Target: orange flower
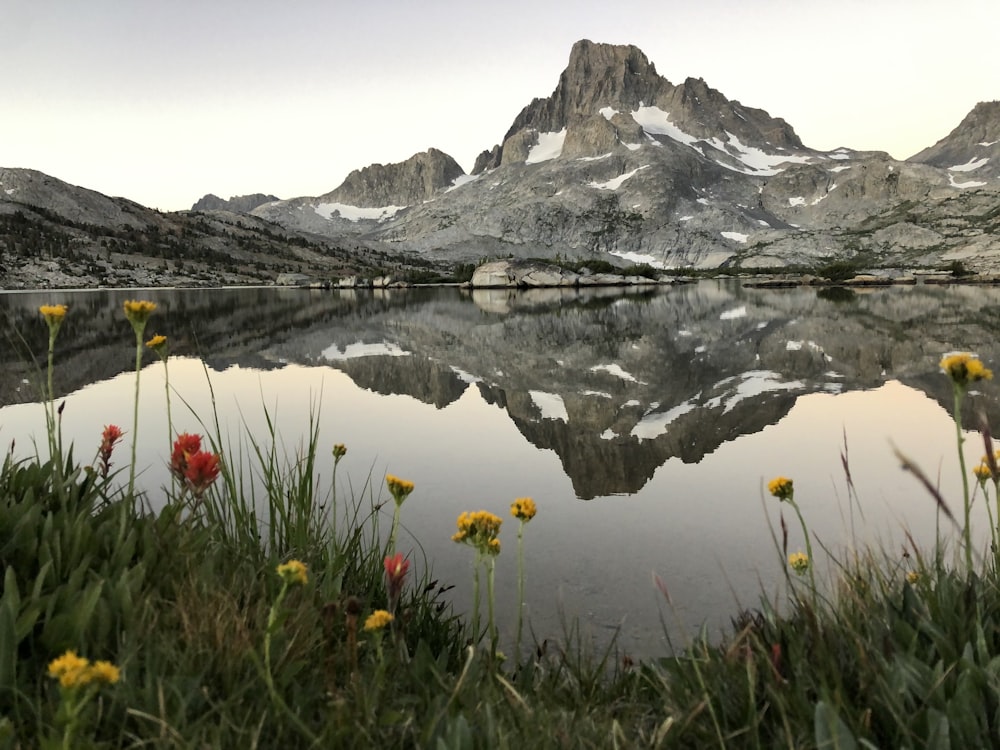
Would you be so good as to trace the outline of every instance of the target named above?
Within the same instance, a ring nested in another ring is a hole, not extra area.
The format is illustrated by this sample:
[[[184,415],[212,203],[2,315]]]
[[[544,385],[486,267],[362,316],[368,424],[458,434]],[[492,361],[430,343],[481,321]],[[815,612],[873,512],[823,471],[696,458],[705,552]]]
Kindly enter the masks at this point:
[[[187,483],[196,496],[200,496],[217,478],[220,471],[218,454],[202,451],[189,455],[184,476]]]

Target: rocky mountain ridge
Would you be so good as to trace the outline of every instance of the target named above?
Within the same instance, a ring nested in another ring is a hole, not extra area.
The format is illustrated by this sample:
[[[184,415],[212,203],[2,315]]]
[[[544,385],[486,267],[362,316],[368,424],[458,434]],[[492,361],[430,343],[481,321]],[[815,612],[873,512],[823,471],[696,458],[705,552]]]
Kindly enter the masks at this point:
[[[377,271],[394,261],[377,250],[285,228],[253,215],[226,210],[166,213],[149,209],[127,199],[109,197],[33,170],[0,168],[0,289],[167,286],[203,286],[267,284],[296,273],[304,279],[327,278]]]
[[[6,227],[0,234],[7,275],[45,253],[26,254],[16,231],[48,236],[49,272],[43,267],[33,280],[64,271],[59,258],[82,247],[90,266],[76,265],[63,275],[84,283],[202,283],[185,273],[193,260],[203,275],[229,283],[273,280],[282,273],[328,281],[392,256],[418,265],[472,263],[488,258],[597,259],[621,266],[642,263],[665,269],[810,269],[837,263],[861,269],[962,266],[972,271],[993,269],[1000,253],[1000,102],[982,102],[945,138],[907,160],[844,148],[824,152],[807,147],[784,119],[731,100],[699,78],[672,85],[637,47],[581,41],[575,46],[551,96],[535,99],[518,113],[499,144],[482,151],[469,175],[445,152],[432,148],[397,164],[376,164],[353,171],[339,187],[320,196],[277,200],[263,194],[223,200],[207,195],[193,212],[162,214],[121,198],[111,198],[26,170],[0,170],[0,217],[27,216],[32,229]],[[134,256],[148,273],[115,275]],[[104,269],[95,267],[105,249],[110,248]]]
[[[222,210],[237,213],[248,213],[263,204],[280,200],[277,196],[258,193],[240,196],[234,196],[227,200],[210,193],[204,196],[193,204],[191,211],[207,211]]]
[[[827,153],[805,147],[788,122],[725,97],[702,80],[690,78],[676,86],[660,76],[639,48],[582,41],[573,46],[567,67],[550,97],[535,99],[516,116],[501,143],[481,152],[470,175],[460,175],[405,206],[379,204],[379,195],[399,195],[386,169],[368,173],[369,180],[386,179],[359,192],[346,184],[333,193],[352,197],[361,211],[324,217],[323,197],[262,206],[255,213],[285,226],[391,245],[400,251],[447,261],[473,261],[484,257],[603,258],[619,263],[642,262],[665,268],[714,268],[811,267],[831,263],[851,263],[863,268],[940,266],[957,261],[972,269],[988,269],[1000,255],[998,204],[1000,186],[1000,103],[980,103],[951,135],[905,162],[881,152],[863,152],[842,148]]]

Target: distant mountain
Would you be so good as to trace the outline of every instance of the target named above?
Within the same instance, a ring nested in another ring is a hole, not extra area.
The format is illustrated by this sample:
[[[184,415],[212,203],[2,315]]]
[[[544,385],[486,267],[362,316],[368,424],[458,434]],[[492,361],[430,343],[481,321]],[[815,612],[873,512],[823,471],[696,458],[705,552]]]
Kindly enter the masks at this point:
[[[235,196],[225,200],[213,194],[207,194],[194,203],[191,210],[196,211],[207,211],[220,210],[238,213],[248,213],[263,204],[280,200],[275,196],[256,193],[242,196]]]
[[[383,264],[386,260],[366,249],[346,249],[334,240],[307,236],[253,216],[222,211],[206,213],[160,213],[123,198],[112,198],[82,187],[78,187],[33,170],[0,168],[0,289],[117,286],[256,284],[276,281],[284,274],[300,274],[312,280],[357,273]]]

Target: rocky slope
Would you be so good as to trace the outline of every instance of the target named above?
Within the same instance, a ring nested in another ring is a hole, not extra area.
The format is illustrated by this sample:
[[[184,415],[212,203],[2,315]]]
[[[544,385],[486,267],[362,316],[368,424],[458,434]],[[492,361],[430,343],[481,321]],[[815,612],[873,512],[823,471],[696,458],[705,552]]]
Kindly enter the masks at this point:
[[[126,199],[109,197],[32,170],[0,168],[0,289],[67,287],[254,284],[269,283],[294,273],[301,279],[328,279],[384,267],[390,261],[382,253],[285,228],[255,216],[223,210],[170,213],[154,211]]]

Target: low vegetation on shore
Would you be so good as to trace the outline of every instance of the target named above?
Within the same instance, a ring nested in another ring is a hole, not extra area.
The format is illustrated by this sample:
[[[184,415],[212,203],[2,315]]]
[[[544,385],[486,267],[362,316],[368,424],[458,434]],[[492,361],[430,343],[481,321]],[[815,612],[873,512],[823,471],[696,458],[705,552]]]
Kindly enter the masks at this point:
[[[290,454],[271,436],[175,433],[167,378],[169,486],[163,511],[152,514],[147,493],[136,487],[135,440],[142,426],[95,425],[95,446],[64,446],[52,380],[59,329],[69,312],[64,305],[43,305],[39,311],[49,330],[46,406],[47,453],[25,461],[8,454],[0,472],[0,748],[306,748],[333,747],[772,748],[993,747],[1000,735],[1000,471],[991,436],[983,427],[983,461],[967,468],[962,407],[967,390],[993,374],[967,352],[945,356],[940,367],[953,386],[955,433],[963,479],[961,508],[953,511],[934,482],[900,456],[939,507],[940,531],[933,549],[836,551],[812,543],[807,500],[796,497],[793,477],[775,477],[767,486],[772,499],[803,530],[806,550],[789,550],[784,519],[774,549],[787,563],[781,599],[762,597],[758,608],[734,614],[732,630],[719,639],[704,631],[675,644],[673,652],[639,664],[609,648],[594,652],[571,628],[560,645],[532,643],[518,615],[516,633],[500,634],[496,626],[495,561],[498,554],[517,554],[521,603],[532,524],[548,522],[544,502],[512,497],[501,507],[468,509],[446,533],[469,550],[474,591],[467,618],[456,615],[447,597],[450,584],[397,542],[402,517],[414,511],[415,482],[389,474],[342,495],[336,483],[349,447],[322,444],[316,419],[307,426],[301,448]],[[150,351],[169,367],[169,340],[144,334],[154,303],[130,299],[123,308],[135,334],[135,403],[140,403],[143,354]],[[969,513],[974,502],[986,502],[991,524],[988,549],[978,548]],[[321,451],[333,452],[333,477],[322,485],[314,470]],[[816,552],[829,556],[831,577],[817,575]],[[659,581],[666,613],[670,611],[669,590]]]

